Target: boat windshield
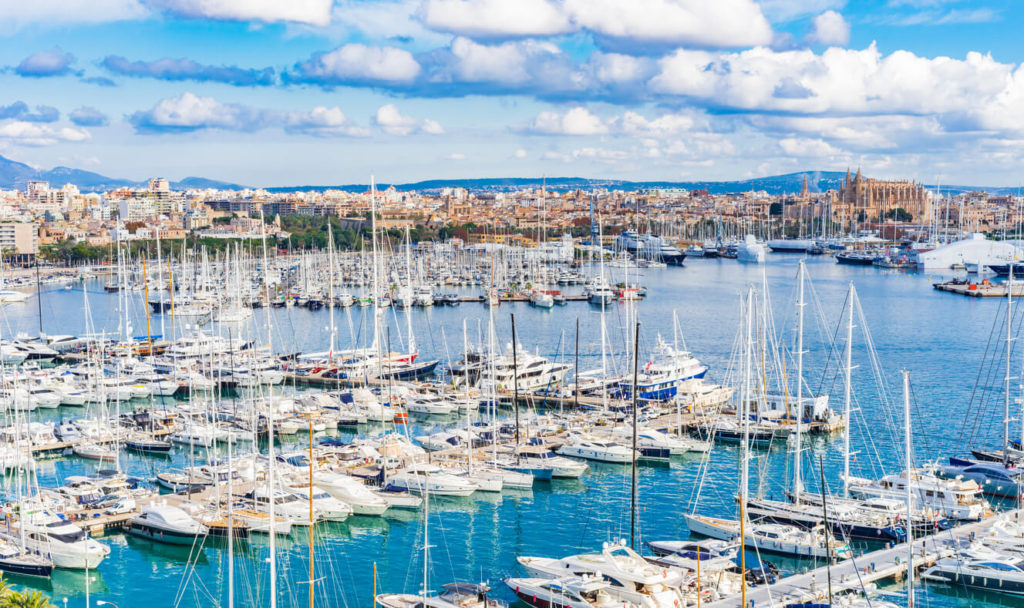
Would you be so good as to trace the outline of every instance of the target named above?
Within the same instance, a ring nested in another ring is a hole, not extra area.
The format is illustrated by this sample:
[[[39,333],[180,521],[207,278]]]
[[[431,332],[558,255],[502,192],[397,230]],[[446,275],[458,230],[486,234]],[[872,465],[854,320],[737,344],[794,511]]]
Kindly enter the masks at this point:
[[[52,531],[47,534],[53,539],[63,543],[74,543],[82,541],[86,539],[84,531],[77,529],[74,529],[61,532]]]

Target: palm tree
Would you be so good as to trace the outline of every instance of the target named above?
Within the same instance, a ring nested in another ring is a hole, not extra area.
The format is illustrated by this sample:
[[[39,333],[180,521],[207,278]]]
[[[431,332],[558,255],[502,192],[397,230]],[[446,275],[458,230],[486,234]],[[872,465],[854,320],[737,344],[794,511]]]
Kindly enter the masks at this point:
[[[57,608],[47,596],[43,595],[40,591],[22,592],[13,591],[6,587],[6,581],[5,583],[6,593],[0,599],[0,608]]]

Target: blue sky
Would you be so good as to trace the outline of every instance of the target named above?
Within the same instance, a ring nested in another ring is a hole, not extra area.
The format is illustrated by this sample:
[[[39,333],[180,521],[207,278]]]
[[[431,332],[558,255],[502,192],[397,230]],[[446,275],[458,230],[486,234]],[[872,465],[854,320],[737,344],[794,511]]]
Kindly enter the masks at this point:
[[[0,4],[0,155],[46,168],[62,164],[127,178],[204,176],[253,185],[287,185],[365,182],[371,173],[386,183],[432,178],[559,175],[632,179],[738,179],[800,170],[862,168],[870,175],[944,183],[1017,185],[1024,148],[1023,12],[1010,0],[391,0],[36,0]]]

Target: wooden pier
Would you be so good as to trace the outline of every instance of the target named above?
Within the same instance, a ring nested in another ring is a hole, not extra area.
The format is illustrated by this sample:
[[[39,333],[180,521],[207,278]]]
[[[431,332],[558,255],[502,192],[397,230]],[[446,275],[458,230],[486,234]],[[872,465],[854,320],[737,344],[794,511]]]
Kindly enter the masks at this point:
[[[893,546],[870,552],[831,565],[831,590],[833,594],[859,590],[872,583],[906,577],[908,550],[905,542]],[[747,605],[743,608],[767,608],[799,603],[827,602],[829,571],[823,566],[813,570],[784,578],[773,584],[749,588],[746,593]],[[974,538],[984,536],[996,523],[1010,519],[1017,520],[1024,517],[1024,510],[1017,509],[914,540],[914,553],[913,566],[916,572],[932,565],[939,559],[953,555],[956,549],[968,546]],[[707,608],[740,607],[741,597],[737,595],[719,601],[703,604]]]

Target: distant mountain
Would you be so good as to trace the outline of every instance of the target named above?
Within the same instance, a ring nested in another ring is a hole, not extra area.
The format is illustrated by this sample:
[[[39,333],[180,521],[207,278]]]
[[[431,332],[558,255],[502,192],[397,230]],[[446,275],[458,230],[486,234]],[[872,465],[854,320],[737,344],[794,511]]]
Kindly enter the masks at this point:
[[[179,181],[170,183],[171,188],[180,190],[191,189],[205,189],[209,188],[218,189],[238,190],[245,189],[247,186],[217,180],[200,177],[190,176]]]
[[[435,193],[447,187],[459,187],[475,192],[496,192],[545,186],[552,191],[561,192],[579,189],[586,190],[601,188],[629,191],[676,188],[690,190],[706,190],[712,194],[727,194],[762,190],[774,195],[800,192],[805,174],[810,192],[819,192],[840,188],[846,172],[830,171],[806,171],[737,181],[636,181],[574,177],[526,178],[437,179],[393,185],[399,190]],[[61,166],[48,170],[37,170],[26,164],[0,156],[0,189],[24,189],[27,181],[35,179],[47,180],[55,188],[71,182],[84,191],[101,191],[121,187],[145,187],[145,182],[108,177],[94,172]],[[235,190],[246,188],[241,185],[207,178],[190,176],[170,184],[173,189],[202,189],[209,188]],[[286,187],[265,187],[270,192],[317,191],[333,189],[355,192],[369,191],[369,184],[346,184],[342,185],[313,185]],[[1018,191],[1014,187],[953,186],[942,185],[942,193],[955,193],[979,190],[984,190],[992,194],[1012,194]],[[388,189],[392,184],[377,184],[379,190]]]
[[[54,187],[60,187],[68,183],[72,183],[84,191],[103,191],[123,187],[142,187],[146,185],[146,181],[138,181],[109,177],[90,171],[61,166],[48,170],[37,170],[25,164],[0,156],[0,188],[24,190],[29,180],[46,180]],[[234,189],[244,189],[241,185],[199,177],[186,177],[180,181],[171,183],[171,187],[176,189],[203,188]]]
[[[811,171],[737,181],[722,182],[718,181],[637,181],[583,178],[577,177],[525,178],[499,178],[431,180],[393,185],[400,190],[414,190],[422,192],[433,192],[448,187],[458,187],[477,192],[498,191],[528,188],[538,188],[544,185],[551,191],[604,188],[628,191],[675,188],[694,190],[706,189],[713,194],[720,194],[764,190],[772,194],[797,193],[801,190],[804,175],[808,175],[808,186],[811,191],[823,191],[833,188],[837,189],[845,176],[843,172]],[[318,191],[328,189],[336,189],[359,192],[370,189],[368,184],[350,184],[334,186],[308,186],[267,188],[275,192],[299,191]],[[392,184],[378,184],[378,189],[387,189]]]

